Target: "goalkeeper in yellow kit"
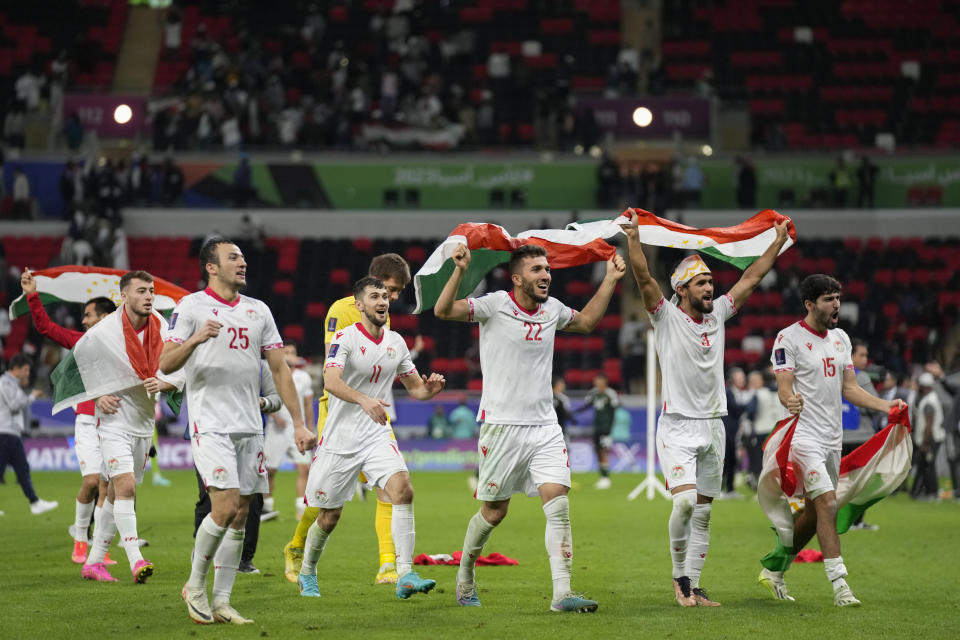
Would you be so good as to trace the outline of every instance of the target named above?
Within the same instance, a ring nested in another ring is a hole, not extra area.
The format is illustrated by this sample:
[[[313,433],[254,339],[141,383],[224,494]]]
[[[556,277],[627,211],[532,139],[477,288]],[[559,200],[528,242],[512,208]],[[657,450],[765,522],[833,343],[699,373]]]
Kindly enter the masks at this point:
[[[392,505],[381,489],[377,488],[377,501],[375,527],[379,545],[379,567],[375,582],[379,584],[396,583],[398,579],[395,567],[395,549],[391,533]],[[391,303],[396,301],[404,288],[412,279],[409,265],[404,258],[393,252],[374,257],[369,268],[369,274],[385,283]],[[295,583],[301,567],[306,536],[311,524],[316,521],[319,509],[307,506],[299,522],[293,539],[284,546],[285,575],[288,580]],[[332,304],[325,318],[325,355],[336,333],[345,327],[360,322],[360,312],[356,309],[354,297],[350,296],[339,299]],[[318,403],[317,436],[322,437],[327,411],[328,394],[325,389]],[[361,473],[360,482],[367,481]],[[390,328],[388,316],[386,328]]]

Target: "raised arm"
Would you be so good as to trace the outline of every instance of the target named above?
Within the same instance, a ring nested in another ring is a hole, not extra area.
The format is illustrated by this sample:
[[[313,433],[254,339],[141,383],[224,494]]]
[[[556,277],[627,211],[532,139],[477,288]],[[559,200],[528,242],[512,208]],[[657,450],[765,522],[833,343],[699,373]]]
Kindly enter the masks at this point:
[[[445,387],[445,379],[443,375],[436,373],[431,373],[429,377],[425,375],[409,375],[401,377],[401,381],[408,392],[414,399],[423,401],[431,399]]]
[[[29,269],[25,268],[21,276],[21,285],[26,297],[34,324],[38,332],[68,349],[73,347],[84,333],[60,326],[52,321],[44,308],[37,289],[36,281]]]
[[[736,284],[730,289],[729,294],[733,299],[734,307],[739,310],[772,267],[781,249],[788,239],[788,228],[791,222],[787,217],[781,217],[780,221],[773,225],[776,232],[776,238],[761,256],[746,269]]]
[[[856,380],[856,375],[853,369],[844,369],[843,373],[842,388],[843,397],[851,403],[859,407],[885,413],[889,412],[892,408],[906,405],[903,401],[899,399],[888,401],[872,395],[862,388]]]
[[[605,313],[618,281],[623,277],[626,271],[625,262],[621,256],[616,255],[607,262],[606,275],[597,291],[585,307],[577,313],[571,322],[565,326],[563,330],[577,333],[588,333],[592,331]]]
[[[434,307],[434,315],[438,318],[446,320],[467,321],[471,318],[469,304],[465,299],[456,300],[456,295],[471,259],[470,251],[465,245],[459,244],[454,250],[452,257],[454,264],[454,269],[443,289]]]
[[[641,293],[644,306],[648,311],[653,311],[664,297],[659,285],[650,273],[639,237],[638,216],[632,209],[628,209],[630,223],[621,227],[628,238],[627,247],[633,273]]]

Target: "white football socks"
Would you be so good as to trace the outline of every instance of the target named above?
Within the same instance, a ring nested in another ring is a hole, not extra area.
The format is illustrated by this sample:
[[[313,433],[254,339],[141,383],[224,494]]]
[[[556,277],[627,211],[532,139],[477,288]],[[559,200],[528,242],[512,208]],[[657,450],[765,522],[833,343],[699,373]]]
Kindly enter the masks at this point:
[[[694,505],[690,524],[690,535],[686,558],[686,574],[690,579],[692,588],[699,588],[699,581],[709,548],[711,503]]]
[[[191,573],[187,585],[192,588],[205,588],[207,575],[210,564],[228,528],[217,525],[210,514],[206,515],[197,530],[195,544],[192,559]]]
[[[469,521],[464,541],[459,569],[457,575],[457,582],[474,583],[475,567],[476,561],[482,551],[484,546],[496,526],[491,524],[483,517],[482,512],[478,511]]]
[[[140,551],[134,502],[132,499],[116,499],[114,506],[114,515],[117,531],[120,537],[120,544],[127,555],[131,570],[137,562],[144,559]]]
[[[688,490],[673,495],[673,506],[669,520],[668,527],[673,568],[673,578],[684,577],[688,541],[690,533],[690,523],[697,496],[696,490]]]
[[[841,556],[834,558],[824,558],[824,566],[827,577],[831,582],[835,591],[836,591],[847,585],[845,578],[847,571]]]
[[[263,512],[265,513],[274,511],[275,503],[273,496],[263,497]]]
[[[88,503],[83,503],[77,500],[75,508],[74,539],[81,542],[87,542],[88,532],[90,521],[97,503],[93,499]]]
[[[392,513],[391,532],[395,547],[397,575],[401,578],[412,570],[413,552],[415,545],[415,525],[413,504],[392,504]]]
[[[302,517],[306,507],[305,501],[305,497],[302,495],[297,497],[295,503],[296,513],[298,517]]]
[[[229,604],[230,597],[237,573],[241,556],[245,530],[239,529],[227,528],[214,557],[215,566],[211,605],[214,608],[221,604]]]
[[[106,554],[117,532],[116,522],[114,516],[114,504],[106,499],[96,516],[92,545],[85,564],[91,565],[103,562]]]
[[[307,535],[305,539],[304,552],[300,573],[306,575],[311,575],[315,574],[318,561],[324,549],[330,533],[323,530],[317,522],[313,522],[308,530]]]
[[[567,495],[553,498],[542,506],[546,517],[545,540],[553,582],[553,601],[559,600],[570,592],[572,556],[572,534],[569,515],[569,501]]]

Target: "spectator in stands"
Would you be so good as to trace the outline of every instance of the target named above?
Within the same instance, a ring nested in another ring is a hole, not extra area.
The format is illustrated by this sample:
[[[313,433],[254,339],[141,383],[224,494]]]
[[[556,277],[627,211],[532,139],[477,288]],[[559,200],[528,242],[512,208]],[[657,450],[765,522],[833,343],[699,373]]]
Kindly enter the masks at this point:
[[[476,437],[479,431],[476,416],[476,412],[467,406],[467,399],[465,395],[458,396],[458,404],[451,412],[448,417],[451,428],[451,437],[455,439],[468,439]]]
[[[621,185],[620,168],[615,160],[608,152],[604,152],[597,168],[597,175],[598,189],[596,200],[598,208],[605,209],[612,209],[618,205],[619,197],[621,190]]]
[[[696,158],[690,157],[686,160],[686,165],[683,171],[682,183],[683,195],[683,206],[688,208],[693,207],[699,207],[701,203],[701,195],[705,180],[704,172],[697,162]]]
[[[445,410],[442,404],[438,404],[434,406],[434,411],[428,422],[428,428],[430,437],[434,439],[448,439],[451,435],[451,427],[446,415]]]
[[[179,7],[174,3],[167,11],[164,27],[164,57],[170,60],[175,60],[179,59],[182,40],[182,16]]]
[[[78,170],[73,161],[68,160],[64,165],[58,184],[58,188],[62,203],[62,217],[68,220],[72,218],[73,212],[75,206],[76,184],[74,173]]]
[[[930,373],[935,379],[935,390],[943,407],[946,455],[951,478],[954,498],[960,498],[960,387],[949,380],[938,361],[930,361],[925,367],[925,371]]]
[[[168,156],[165,160],[161,170],[160,181],[161,192],[160,197],[161,204],[165,206],[172,206],[179,203],[184,187],[184,176],[182,171],[175,163],[173,158]]]
[[[78,113],[74,111],[68,117],[63,128],[63,133],[68,149],[72,152],[77,152],[80,148],[82,144],[84,136],[84,129]]]
[[[21,435],[26,430],[29,407],[43,392],[36,389],[28,393],[23,390],[28,386],[31,372],[31,359],[20,352],[10,359],[8,369],[0,378],[0,471],[8,465],[14,469],[18,482],[30,504],[31,512],[36,515],[55,509],[59,504],[55,501],[40,500],[33,487],[29,466]]]
[[[127,191],[131,202],[138,206],[147,206],[151,205],[152,195],[153,171],[148,157],[138,154],[134,154],[131,159],[131,168],[128,177]]]
[[[850,172],[846,164],[842,157],[837,159],[836,165],[829,175],[830,186],[832,190],[832,194],[833,206],[840,208],[846,208],[850,189],[852,182]]]
[[[248,155],[244,153],[241,157],[233,176],[234,205],[239,208],[245,208],[250,200],[255,200],[257,196],[252,181],[252,172],[249,161]]]
[[[16,149],[22,150],[25,145],[25,122],[24,107],[22,101],[14,100],[8,111],[4,120],[4,137],[10,147]]]
[[[32,213],[31,206],[31,190],[29,180],[19,165],[14,170],[14,175],[12,187],[13,209],[13,217],[19,219],[29,219]]]
[[[862,156],[860,165],[857,170],[858,191],[857,200],[857,206],[860,208],[874,208],[874,197],[877,175],[879,171],[878,167],[872,163],[869,157],[865,155]]]
[[[17,100],[21,101],[29,113],[38,110],[40,103],[40,94],[42,86],[46,83],[44,78],[28,68],[17,79],[14,87]]]
[[[918,415],[913,429],[916,474],[911,493],[913,498],[932,500],[937,498],[939,492],[936,465],[937,454],[945,439],[945,431],[943,427],[944,412],[943,407],[935,390],[936,381],[932,373],[924,371],[918,379],[919,393]]]
[[[752,162],[747,158],[738,156],[735,160],[737,166],[736,189],[736,194],[737,206],[742,209],[754,209],[756,205],[757,177],[755,169]]]

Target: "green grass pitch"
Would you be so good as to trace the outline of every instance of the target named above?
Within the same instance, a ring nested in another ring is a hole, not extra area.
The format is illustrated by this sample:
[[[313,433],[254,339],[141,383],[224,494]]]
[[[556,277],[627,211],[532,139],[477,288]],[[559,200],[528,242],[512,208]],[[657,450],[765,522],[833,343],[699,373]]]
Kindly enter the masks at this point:
[[[611,491],[593,490],[594,475],[576,475],[570,502],[574,537],[573,587],[600,602],[594,615],[549,613],[550,576],[543,544],[543,516],[538,499],[515,497],[509,516],[494,534],[485,552],[497,551],[518,559],[519,567],[479,567],[478,580],[482,608],[460,608],[455,603],[454,566],[421,567],[421,574],[439,582],[433,593],[398,602],[391,587],[373,585],[377,561],[373,503],[350,502],[319,563],[320,599],[299,598],[296,586],[283,579],[281,549],[293,530],[293,476],[288,473],[277,476],[280,519],[263,524],[255,563],[263,575],[238,575],[232,602],[255,625],[197,627],[188,617],[179,591],[189,572],[195,480],[190,472],[167,472],[174,486],[157,489],[147,480],[138,492],[138,522],[141,536],[151,542],[144,555],[156,564],[156,572],[146,585],[133,585],[123,551],[114,546],[110,553],[120,562],[111,570],[120,583],[102,584],[81,580],[79,567],[70,562],[71,541],[67,533],[80,476],[70,473],[36,473],[33,478],[40,496],[60,501],[60,509],[40,516],[32,516],[10,469],[0,489],[0,544],[0,639],[105,638],[467,638],[763,638],[958,637],[960,618],[956,587],[960,557],[960,503],[915,503],[900,494],[878,505],[867,514],[880,530],[847,532],[841,539],[851,586],[864,605],[857,610],[836,610],[822,565],[795,565],[787,575],[795,603],[774,601],[756,583],[760,558],[775,541],[761,510],[752,498],[714,503],[711,549],[701,583],[723,607],[682,609],[673,601],[666,527],[670,506],[664,499],[627,501],[625,496],[641,477],[615,474]],[[467,473],[414,473],[418,553],[450,553],[460,548],[467,522],[478,507],[467,487]]]

